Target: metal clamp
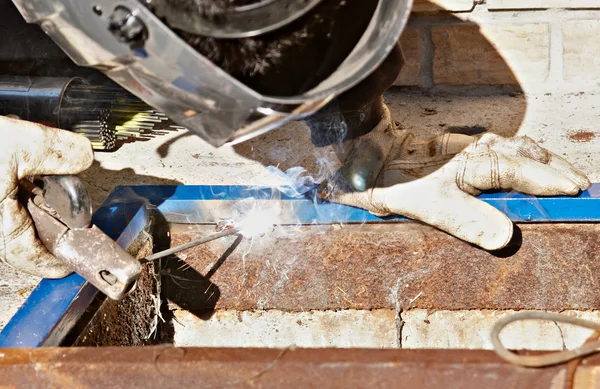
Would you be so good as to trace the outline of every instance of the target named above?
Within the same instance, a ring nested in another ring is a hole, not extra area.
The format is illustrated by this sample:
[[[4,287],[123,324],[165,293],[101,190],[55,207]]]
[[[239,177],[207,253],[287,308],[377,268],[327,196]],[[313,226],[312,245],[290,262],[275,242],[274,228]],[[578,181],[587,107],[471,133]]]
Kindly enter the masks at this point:
[[[92,217],[90,197],[82,181],[74,176],[44,176],[42,189],[25,180],[19,185],[32,195],[27,199],[27,208],[34,222],[39,238],[50,252],[110,298],[118,301],[135,289],[136,281],[141,272],[141,264],[125,251],[91,222]]]

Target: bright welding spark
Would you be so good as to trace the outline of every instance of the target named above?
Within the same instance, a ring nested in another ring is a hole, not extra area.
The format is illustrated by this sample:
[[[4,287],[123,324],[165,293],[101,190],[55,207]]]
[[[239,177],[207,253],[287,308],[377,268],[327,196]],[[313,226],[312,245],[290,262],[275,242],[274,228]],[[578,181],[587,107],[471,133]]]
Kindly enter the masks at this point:
[[[246,237],[256,237],[270,232],[276,225],[280,224],[279,210],[274,207],[264,209],[254,208],[240,221],[238,225],[240,228],[242,234]]]

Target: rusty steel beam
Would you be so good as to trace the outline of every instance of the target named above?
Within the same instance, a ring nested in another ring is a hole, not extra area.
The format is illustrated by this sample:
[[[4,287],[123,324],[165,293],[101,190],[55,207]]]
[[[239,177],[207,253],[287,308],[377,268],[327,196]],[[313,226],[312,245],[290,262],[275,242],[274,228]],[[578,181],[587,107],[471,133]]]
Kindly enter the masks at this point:
[[[521,225],[523,240],[521,249],[513,256],[500,258],[431,228],[414,222],[382,225],[345,226],[279,227],[274,232],[252,240],[245,239],[232,247],[233,238],[197,247],[179,254],[186,262],[173,260],[163,271],[163,287],[169,300],[176,305],[190,310],[217,309],[251,310],[256,309],[278,309],[286,311],[314,310],[396,308],[396,297],[403,308],[446,309],[534,309],[551,310],[600,308],[600,226],[596,224],[543,224]],[[210,226],[182,226],[172,230],[172,245],[179,244],[215,230]]]
[[[122,388],[246,388],[403,388],[417,389],[482,388],[564,388],[573,377],[573,370],[564,365],[541,369],[527,369],[508,364],[490,351],[441,350],[308,349],[217,349],[160,347],[126,348],[95,348],[0,349],[0,388],[87,388],[91,389]],[[574,388],[591,388],[600,368],[597,358],[592,358],[577,366]]]

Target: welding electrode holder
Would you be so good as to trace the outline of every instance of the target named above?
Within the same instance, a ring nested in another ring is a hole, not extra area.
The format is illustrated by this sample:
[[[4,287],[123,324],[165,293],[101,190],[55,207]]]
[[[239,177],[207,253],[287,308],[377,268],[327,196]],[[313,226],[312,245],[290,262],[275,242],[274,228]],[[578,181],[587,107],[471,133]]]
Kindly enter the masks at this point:
[[[92,210],[90,197],[82,181],[74,176],[43,176],[43,189],[28,180],[21,180],[19,191],[20,199],[26,206],[34,222],[38,236],[48,250],[60,260],[113,300],[120,300],[134,289],[141,270],[140,263],[100,230],[97,226],[92,225]]]

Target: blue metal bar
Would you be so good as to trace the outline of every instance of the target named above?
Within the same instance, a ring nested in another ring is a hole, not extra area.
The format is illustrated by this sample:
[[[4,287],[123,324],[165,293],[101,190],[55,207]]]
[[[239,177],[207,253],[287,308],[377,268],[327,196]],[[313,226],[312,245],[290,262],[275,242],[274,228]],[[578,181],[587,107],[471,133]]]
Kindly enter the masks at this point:
[[[77,274],[73,274],[65,278],[57,280],[42,279],[22,306],[0,333],[0,347],[26,347],[57,346],[77,322],[97,294],[98,290]],[[127,248],[147,224],[147,210],[138,201],[137,210],[131,218],[128,217],[135,207],[131,204],[124,205],[124,209],[112,210],[103,208],[94,214],[94,223],[106,233],[115,239],[122,248]]]
[[[312,191],[303,198],[291,198],[271,189],[259,189],[255,187],[241,186],[135,186],[117,188],[110,197],[125,199],[129,196],[139,196],[157,207],[164,214],[177,213],[191,217],[190,223],[195,222],[193,217],[198,217],[195,202],[206,200],[238,200],[252,198],[259,200],[268,200],[273,199],[295,202],[293,207],[299,222],[304,224],[317,223],[334,223],[389,222],[407,220],[401,217],[379,218],[364,210],[318,200]],[[481,194],[479,198],[505,213],[515,222],[600,222],[600,184],[594,184],[590,189],[575,197],[564,196],[552,197],[535,197],[514,192]]]
[[[94,215],[94,222],[123,247],[127,247],[144,228],[147,222],[147,207],[155,207],[168,218],[176,218],[192,223],[207,222],[198,211],[198,205],[204,202],[240,200],[252,198],[258,200],[278,200],[286,202],[286,208],[301,224],[326,223],[398,222],[406,219],[398,217],[378,218],[361,209],[324,202],[317,199],[313,191],[299,199],[286,196],[273,189],[242,186],[130,186],[116,188]],[[85,310],[97,292],[94,288],[86,284],[80,276],[74,275],[60,280],[42,280],[25,303],[0,333],[0,347],[34,347],[57,344]],[[536,197],[513,193],[502,193],[484,194],[478,197],[507,214],[515,222],[600,222],[600,184],[594,184],[590,189],[576,197]]]

